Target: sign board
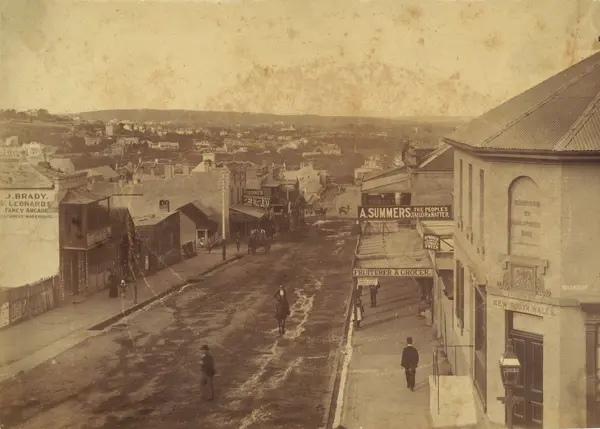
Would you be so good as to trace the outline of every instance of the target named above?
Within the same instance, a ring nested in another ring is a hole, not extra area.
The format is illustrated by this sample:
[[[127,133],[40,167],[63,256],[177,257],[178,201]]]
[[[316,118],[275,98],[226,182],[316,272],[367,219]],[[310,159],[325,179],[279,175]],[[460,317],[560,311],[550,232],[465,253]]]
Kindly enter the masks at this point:
[[[452,220],[452,206],[448,205],[441,206],[358,206],[358,220],[392,220],[415,219],[438,220]]]
[[[377,278],[365,277],[359,277],[357,280],[358,287],[359,286],[374,286],[378,284],[378,280]]]
[[[249,196],[263,197],[264,195],[264,191],[262,190],[249,189],[245,189],[243,193],[245,199],[246,196],[251,197]]]
[[[0,191],[0,218],[36,218],[41,219],[54,217],[58,218],[58,214],[56,210],[55,198],[56,192],[53,190],[34,190],[30,191]]]
[[[441,248],[441,242],[440,237],[434,234],[423,234],[423,248],[428,250],[432,250],[439,251]]]
[[[353,268],[353,277],[433,277],[433,269],[429,268]]]
[[[538,316],[555,316],[554,306],[545,305],[541,305],[531,302],[525,302],[517,300],[505,298],[494,298],[492,301],[492,307],[495,308]]]
[[[168,212],[170,211],[170,201],[168,200],[160,200],[159,203],[159,210],[160,210]]]
[[[92,246],[103,241],[108,240],[111,236],[111,226],[108,226],[92,232],[87,234],[87,245]]]
[[[244,194],[244,204],[247,205],[255,207],[264,208],[268,208],[270,204],[270,198],[261,197],[253,196],[248,196]]]

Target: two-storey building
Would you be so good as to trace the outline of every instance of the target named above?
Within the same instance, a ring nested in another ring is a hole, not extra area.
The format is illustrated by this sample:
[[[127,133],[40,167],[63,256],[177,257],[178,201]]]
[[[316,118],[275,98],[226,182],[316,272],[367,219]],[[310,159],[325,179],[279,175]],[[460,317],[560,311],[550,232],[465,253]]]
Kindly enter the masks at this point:
[[[452,314],[445,314],[446,326],[442,333],[447,345],[464,345],[449,359],[455,375],[471,378],[477,405],[485,420],[504,425],[507,413],[511,412],[518,427],[557,428],[599,426],[600,374],[600,251],[597,244],[600,240],[600,225],[596,213],[600,206],[600,52],[582,61],[486,113],[443,140],[454,147],[455,266]],[[508,340],[512,340],[522,367],[515,395],[522,398],[512,411],[496,398],[505,395],[498,363]]]

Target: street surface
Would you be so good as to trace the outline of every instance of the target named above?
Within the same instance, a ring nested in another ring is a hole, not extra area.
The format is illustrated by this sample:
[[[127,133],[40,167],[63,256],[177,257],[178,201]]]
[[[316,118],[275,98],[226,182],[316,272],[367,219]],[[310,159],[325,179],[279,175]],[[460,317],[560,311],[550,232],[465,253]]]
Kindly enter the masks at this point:
[[[177,294],[156,303],[144,312],[134,315],[50,361],[0,386],[0,425],[3,429],[138,428],[233,428],[317,428],[323,426],[325,407],[329,400],[335,351],[340,342],[351,285],[350,268],[357,237],[350,235],[352,222],[340,223],[325,223],[292,234],[266,254],[261,251],[222,268]],[[212,402],[202,401],[199,380],[200,347],[206,343],[214,354],[218,375],[215,379],[216,400]],[[273,296],[279,283],[285,283],[292,311],[284,338],[278,335]]]

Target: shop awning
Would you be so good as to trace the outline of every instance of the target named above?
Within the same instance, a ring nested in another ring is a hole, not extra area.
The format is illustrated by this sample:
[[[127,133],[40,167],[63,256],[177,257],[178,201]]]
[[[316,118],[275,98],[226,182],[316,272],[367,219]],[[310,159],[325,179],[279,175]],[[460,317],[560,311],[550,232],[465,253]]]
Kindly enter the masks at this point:
[[[236,222],[249,222],[256,221],[261,219],[266,215],[266,211],[260,208],[256,207],[239,204],[230,207],[230,217],[231,221]]]
[[[409,173],[403,173],[397,175],[371,179],[363,182],[361,191],[364,193],[396,193],[411,192],[411,182]]]
[[[423,249],[422,240],[417,231],[411,228],[400,228],[396,231],[371,235],[362,236],[358,249],[354,277],[378,277],[383,276],[406,277],[433,277],[433,265],[427,250]]]

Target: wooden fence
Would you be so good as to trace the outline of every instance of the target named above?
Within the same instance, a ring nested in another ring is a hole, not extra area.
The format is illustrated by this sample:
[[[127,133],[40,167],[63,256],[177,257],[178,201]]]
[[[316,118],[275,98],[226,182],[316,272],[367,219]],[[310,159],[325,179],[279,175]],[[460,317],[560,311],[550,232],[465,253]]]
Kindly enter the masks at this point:
[[[58,276],[42,279],[34,284],[26,285],[16,288],[0,288],[0,328],[12,325],[21,321],[29,319],[39,315],[59,306],[65,300],[64,291]]]

